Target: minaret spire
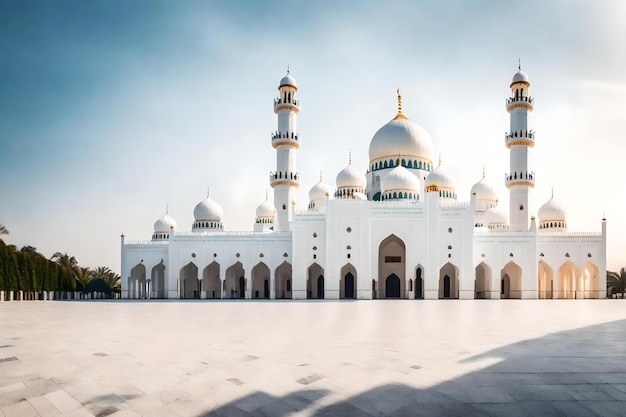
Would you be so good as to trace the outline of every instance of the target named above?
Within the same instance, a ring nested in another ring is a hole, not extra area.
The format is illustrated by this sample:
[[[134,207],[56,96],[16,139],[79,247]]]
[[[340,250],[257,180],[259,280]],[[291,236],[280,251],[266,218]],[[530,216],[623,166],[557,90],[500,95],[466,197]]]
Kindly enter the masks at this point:
[[[510,151],[510,164],[509,171],[505,176],[505,184],[510,191],[510,230],[515,231],[528,231],[531,206],[531,191],[535,184],[535,174],[531,169],[531,150],[535,142],[534,132],[531,128],[529,114],[534,108],[534,100],[529,94],[530,83],[528,77],[521,70],[521,59],[518,59],[518,68],[519,72],[514,75],[510,85],[511,95],[506,101],[506,108],[510,115],[510,130],[505,135],[505,144]]]
[[[276,218],[276,231],[289,231],[293,220],[295,195],[296,191],[299,186],[299,174],[296,169],[296,152],[300,145],[300,136],[297,129],[297,115],[300,109],[299,102],[296,98],[298,88],[294,77],[290,75],[290,66],[287,65],[287,75],[282,78],[278,87],[279,95],[274,101],[274,111],[277,116],[277,130],[271,135],[272,145],[276,150],[276,170],[270,173],[270,184],[274,189],[274,205],[277,211]]]

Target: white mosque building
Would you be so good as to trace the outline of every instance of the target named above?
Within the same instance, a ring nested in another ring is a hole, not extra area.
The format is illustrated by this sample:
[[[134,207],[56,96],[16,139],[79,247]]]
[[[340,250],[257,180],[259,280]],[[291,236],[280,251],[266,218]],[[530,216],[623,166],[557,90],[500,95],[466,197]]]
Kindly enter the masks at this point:
[[[506,100],[506,109],[510,115],[510,128],[503,140],[510,153],[510,171],[504,176],[511,206],[507,213],[498,203],[498,195],[484,176],[472,187],[469,201],[458,201],[455,177],[443,166],[433,162],[433,142],[427,131],[403,114],[399,91],[397,115],[374,134],[369,147],[369,166],[364,174],[350,162],[336,177],[335,187],[320,180],[309,192],[308,210],[296,211],[295,194],[301,180],[295,162],[301,138],[297,128],[298,105],[296,80],[289,73],[281,79],[273,107],[278,119],[277,129],[271,136],[271,144],[276,150],[276,169],[269,178],[275,199],[258,205],[253,231],[224,231],[222,207],[209,195],[195,207],[191,231],[178,231],[176,221],[167,213],[156,221],[151,241],[131,241],[121,237],[122,298],[283,299],[565,299],[604,298],[606,293],[606,219],[602,219],[601,232],[569,232],[565,210],[553,197],[535,212],[530,199],[537,179],[531,167],[531,152],[536,139],[528,119],[534,108],[528,76],[519,69],[510,84],[511,94]]]

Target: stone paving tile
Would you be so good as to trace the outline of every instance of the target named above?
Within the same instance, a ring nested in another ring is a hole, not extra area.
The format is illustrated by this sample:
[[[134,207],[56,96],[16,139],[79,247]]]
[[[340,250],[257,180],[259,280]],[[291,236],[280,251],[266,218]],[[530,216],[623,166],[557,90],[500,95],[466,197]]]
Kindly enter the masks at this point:
[[[536,302],[531,300],[513,303],[461,301],[457,303],[429,302],[274,302],[258,303],[196,302],[98,302],[3,303],[3,312],[26,318],[32,325],[27,329],[6,321],[0,322],[0,347],[0,358],[17,358],[0,363],[0,416],[114,416],[196,417],[212,415],[281,416],[355,415],[360,416],[459,415],[529,416],[560,415],[626,415],[626,305],[614,301]],[[88,326],[105,316],[110,326],[100,325],[97,333]]]

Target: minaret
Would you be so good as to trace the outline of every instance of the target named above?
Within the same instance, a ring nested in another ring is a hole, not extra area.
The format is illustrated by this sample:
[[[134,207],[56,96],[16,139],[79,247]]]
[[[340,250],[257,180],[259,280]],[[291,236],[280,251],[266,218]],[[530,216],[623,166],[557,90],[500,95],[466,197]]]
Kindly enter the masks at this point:
[[[276,209],[276,231],[290,231],[295,203],[295,194],[299,185],[299,175],[296,169],[296,151],[300,145],[300,136],[297,130],[297,115],[300,109],[299,102],[295,97],[297,90],[296,80],[291,75],[288,67],[287,74],[281,79],[279,87],[279,97],[274,100],[274,111],[277,115],[278,123],[278,130],[272,134],[272,146],[277,150],[277,163],[275,172],[270,172],[270,184],[274,190],[274,205]]]
[[[527,75],[521,69],[521,64],[510,85],[511,91],[511,97],[506,100],[506,108],[510,115],[510,131],[505,134],[505,144],[510,150],[510,171],[505,176],[505,185],[510,189],[510,231],[527,231],[529,227],[531,196],[531,190],[535,184],[535,174],[530,169],[530,152],[534,144],[534,134],[529,124],[530,113],[534,107],[534,99],[528,94],[530,85]]]

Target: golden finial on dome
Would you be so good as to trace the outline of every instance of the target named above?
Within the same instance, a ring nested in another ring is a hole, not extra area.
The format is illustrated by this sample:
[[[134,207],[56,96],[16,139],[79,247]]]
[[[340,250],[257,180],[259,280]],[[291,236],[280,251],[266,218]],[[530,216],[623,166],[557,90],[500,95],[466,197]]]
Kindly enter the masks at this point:
[[[442,158],[440,153],[439,156],[439,162],[438,160],[439,165],[437,166],[441,166],[442,162]]]
[[[288,63],[287,70],[287,75],[291,74],[290,73],[290,67]]]
[[[518,58],[518,71],[521,71],[521,58]]]
[[[168,203],[166,203],[166,207],[165,214],[168,215],[169,213],[168,207]]]
[[[402,119],[407,119],[405,115],[402,112],[402,96],[401,96],[399,88],[397,90],[397,98],[398,102],[397,107],[397,114],[393,120]]]
[[[352,163],[351,150],[351,149],[349,149],[349,165],[353,164]]]
[[[210,196],[210,189],[211,188],[207,187],[207,191],[206,196],[208,199]]]
[[[484,180],[486,176],[485,169],[485,165],[483,165],[482,177]]]
[[[554,198],[554,187],[551,187],[551,198]]]
[[[323,181],[322,170],[320,170],[320,175],[319,179],[320,177],[319,182],[321,183]]]

